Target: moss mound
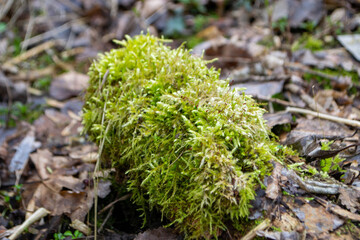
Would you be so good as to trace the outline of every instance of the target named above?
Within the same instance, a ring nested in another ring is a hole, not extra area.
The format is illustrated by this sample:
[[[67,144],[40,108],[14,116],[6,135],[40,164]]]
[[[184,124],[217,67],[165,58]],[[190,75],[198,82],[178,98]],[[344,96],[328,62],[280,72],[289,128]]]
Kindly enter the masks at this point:
[[[104,54],[89,68],[90,84],[86,97],[83,116],[85,128],[91,139],[99,144],[103,141],[102,157],[123,172],[125,168],[128,179],[128,189],[133,193],[133,200],[143,208],[156,208],[189,238],[216,237],[231,223],[238,227],[239,220],[249,214],[249,201],[254,199],[256,184],[260,183],[262,177],[271,170],[270,160],[281,158],[277,144],[270,139],[262,117],[263,111],[250,96],[240,94],[229,89],[227,82],[219,80],[219,71],[206,67],[207,61],[194,57],[182,47],[172,51],[163,44],[165,40],[148,35],[140,35],[132,39],[128,37],[126,41],[118,42],[122,47]]]

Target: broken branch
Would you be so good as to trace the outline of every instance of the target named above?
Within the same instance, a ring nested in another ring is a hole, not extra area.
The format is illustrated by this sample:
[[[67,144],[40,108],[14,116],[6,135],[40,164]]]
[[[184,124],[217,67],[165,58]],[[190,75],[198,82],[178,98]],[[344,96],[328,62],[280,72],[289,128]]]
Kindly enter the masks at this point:
[[[316,112],[310,110],[292,107],[287,107],[286,110],[287,112],[304,114],[313,116],[328,120],[339,123],[341,123],[355,127],[360,127],[360,122],[355,120],[351,120],[339,117],[334,116],[327,114]]]

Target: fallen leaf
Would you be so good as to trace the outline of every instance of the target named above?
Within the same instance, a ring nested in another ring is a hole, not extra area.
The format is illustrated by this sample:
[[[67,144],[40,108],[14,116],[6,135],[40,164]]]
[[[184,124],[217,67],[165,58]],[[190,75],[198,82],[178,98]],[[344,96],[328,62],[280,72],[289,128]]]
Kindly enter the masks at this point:
[[[239,88],[244,88],[246,89],[241,91],[244,91],[246,95],[250,95],[261,98],[269,98],[275,94],[279,93],[283,90],[284,81],[282,80],[283,81],[261,82],[252,82],[237,84],[232,85],[230,89]]]
[[[88,84],[89,77],[87,75],[75,72],[70,72],[59,75],[51,83],[49,92],[51,97],[57,100],[63,100],[68,99],[71,97],[77,96],[83,91],[87,88]]]
[[[353,132],[343,125],[333,122],[326,120],[316,119],[310,119],[298,118],[296,122],[297,122],[297,127],[289,133],[287,137],[286,144],[289,145],[293,144],[301,139],[301,138],[312,135],[329,137],[333,136],[338,137],[352,136]]]
[[[344,220],[341,219],[336,215],[330,213],[321,205],[315,202],[311,202],[311,204],[307,203],[305,199],[301,197],[296,197],[295,201],[292,197],[285,197],[285,201],[292,211],[296,215],[299,220],[303,222],[305,226],[308,233],[316,235],[327,234],[332,231],[344,224]]]
[[[288,22],[291,27],[297,28],[301,27],[304,22],[314,22],[315,26],[321,20],[325,12],[324,10],[322,1],[304,0],[283,0],[275,2],[273,15],[272,22],[276,22],[278,20],[283,18],[288,19]]]
[[[339,191],[340,193],[339,198],[342,204],[353,213],[355,213],[360,206],[359,200],[360,198],[360,192],[356,190],[354,189],[356,188],[340,188]]]
[[[31,154],[31,158],[38,172],[39,179],[33,178],[29,179],[30,183],[26,185],[24,193],[28,209],[33,210],[39,207],[43,207],[47,209],[51,212],[51,215],[58,215],[65,214],[70,217],[73,221],[77,219],[83,221],[94,203],[95,191],[99,197],[104,198],[110,193],[111,181],[100,180],[96,189],[90,184],[86,184],[86,181],[89,181],[89,172],[94,170],[94,164],[89,169],[89,165],[83,164],[77,167],[75,171],[65,172],[66,168],[70,170],[75,167],[71,165],[78,163],[77,162],[65,157],[53,156],[51,152],[46,149],[44,150],[39,149],[36,153]],[[66,173],[75,174],[73,175],[62,175]]]
[[[354,34],[350,35],[341,35],[337,36],[337,38],[342,45],[356,58],[356,60],[360,62],[360,47],[359,49],[360,41],[360,34]]]
[[[288,112],[284,111],[280,111],[272,114],[268,113],[264,114],[264,118],[266,121],[267,125],[271,128],[272,128],[275,126],[289,124],[294,123],[293,121],[292,114]]]
[[[274,200],[278,198],[279,194],[281,189],[279,185],[279,179],[281,175],[281,173],[282,165],[277,162],[273,162],[273,165],[275,165],[272,173],[270,177],[267,178],[267,183],[268,183],[266,191],[266,196],[271,199]]]

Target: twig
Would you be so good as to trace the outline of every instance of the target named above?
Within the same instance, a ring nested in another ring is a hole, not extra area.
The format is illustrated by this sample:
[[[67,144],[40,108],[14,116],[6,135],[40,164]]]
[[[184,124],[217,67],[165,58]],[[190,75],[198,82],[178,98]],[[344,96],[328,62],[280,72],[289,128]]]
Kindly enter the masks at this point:
[[[130,198],[131,194],[127,194],[114,201],[109,204],[97,213],[99,214],[99,215],[106,211],[106,210],[110,208],[117,203],[117,202],[126,200],[126,199]]]
[[[109,74],[109,70],[108,68],[104,75],[102,80],[101,84],[98,89],[99,89],[100,92],[102,88],[106,81]]]
[[[341,78],[348,78],[350,77],[338,75],[340,76],[335,76],[320,72],[313,70],[305,66],[301,65],[298,62],[297,64],[291,63],[287,63],[289,64],[285,64],[284,66],[291,69],[296,70],[302,71],[302,72],[314,75],[324,78],[328,79],[336,83],[340,83],[341,85]]]
[[[328,210],[333,213],[345,219],[351,219],[349,220],[360,222],[360,215],[355,213],[353,213],[340,207],[337,205],[331,203],[318,197],[315,197],[315,200]]]
[[[77,219],[76,219],[74,220],[73,220],[71,224],[69,225],[73,228],[77,230],[78,230],[83,233],[87,236],[89,236],[91,233],[91,229],[86,224],[81,221]]]
[[[95,175],[95,173],[99,171],[100,167],[101,156],[103,152],[105,140],[105,138],[104,137],[100,143],[98,154],[98,157],[95,165],[93,177],[94,183],[94,192],[95,196],[94,203],[94,215],[95,213],[94,220],[94,238],[97,239],[97,219],[98,213],[97,215],[98,207],[98,179]],[[101,126],[104,126],[105,115],[107,104],[107,99],[108,95],[106,95],[105,99],[105,103],[103,109],[102,119],[101,122]],[[103,129],[101,130],[101,134],[104,134],[105,137],[111,125],[110,123],[107,123],[107,126],[104,133]]]
[[[7,25],[8,29],[12,29],[14,24],[15,24],[18,18],[22,15],[24,11],[27,7],[28,3],[23,0],[19,1],[17,1],[17,2],[19,6],[19,8],[18,6],[15,12],[11,18]]]
[[[29,218],[22,224],[20,226],[9,238],[10,240],[14,240],[15,239],[26,229],[35,222],[39,220],[44,217],[50,213],[47,209],[43,208],[39,208],[35,213],[30,216],[30,218]]]
[[[45,76],[51,75],[54,73],[55,69],[55,67],[53,66],[48,66],[48,67],[41,69],[37,69],[33,71],[27,71],[19,72],[17,75],[11,76],[8,77],[13,81],[21,81],[25,80],[31,82],[36,80]]]
[[[215,56],[209,56],[205,55],[203,58],[206,60],[212,60],[216,58],[218,61],[219,62],[233,62],[247,64],[252,64],[258,61],[254,59],[245,58],[241,57],[222,57],[218,56],[214,57]]]
[[[262,96],[253,96],[253,98],[258,100],[261,101],[265,101],[279,104],[285,106],[293,107],[297,107],[299,106],[295,104],[287,101],[275,98],[270,98]]]
[[[54,54],[48,54],[51,55],[52,60],[54,61],[57,66],[65,70],[66,71],[74,71],[74,67],[71,65],[66,63],[61,60],[60,60],[58,56]]]
[[[282,75],[278,76],[274,75],[268,76],[251,75],[249,75],[251,76],[242,76],[238,77],[235,79],[230,80],[229,83],[230,86],[238,83],[242,83],[250,81],[259,82],[278,81],[287,80],[291,77],[287,75]]]
[[[118,11],[118,1],[116,0],[111,0],[110,3],[110,14],[113,19],[117,19],[116,18]]]
[[[0,8],[0,20],[5,16],[10,9],[14,2],[14,0],[10,0],[6,1],[6,3],[4,7],[3,6],[1,10]]]
[[[265,229],[270,226],[270,222],[271,223],[269,219],[266,219],[263,221],[249,232],[243,237],[242,236],[241,240],[250,240],[256,237],[256,233],[257,231],[261,231]]]
[[[32,57],[50,48],[51,48],[57,44],[58,44],[58,41],[52,40],[51,40],[35,47],[24,53],[6,62],[5,62],[3,67],[8,66],[19,64],[27,59]]]
[[[287,172],[286,177],[287,177],[297,183],[300,187],[302,189],[309,193],[326,194],[332,195],[333,194],[338,194],[341,186],[340,184],[335,184],[327,183],[316,181],[309,180],[307,181],[302,180],[293,170],[291,170]]]
[[[62,58],[65,58],[80,54],[84,52],[85,51],[85,47],[76,47],[78,48],[74,48],[61,52],[61,54],[60,54]]]
[[[167,5],[166,3],[165,5],[164,5],[158,9],[144,21],[147,26],[151,25],[153,23],[160,18],[162,14],[163,14],[168,10]]]
[[[70,21],[56,28],[44,33],[38,35],[26,40],[21,43],[21,45],[31,45],[36,44],[44,40],[45,39],[52,37],[69,29],[74,22],[81,21],[81,19],[76,19],[72,21]]]
[[[10,83],[7,78],[4,82],[6,86],[7,95],[8,93],[8,111],[6,115],[5,123],[6,127],[9,127],[9,123],[11,112],[13,100],[12,102],[12,94],[11,90]]]
[[[360,122],[355,120],[351,120],[343,118],[330,115],[322,113],[316,112],[309,110],[299,108],[291,107],[287,107],[286,110],[287,112],[304,114],[311,115],[317,117],[335,122],[344,124],[349,125],[355,127],[360,127]]]
[[[101,225],[98,230],[98,233],[100,233],[105,225],[112,214],[113,213],[114,207],[112,206],[106,217]]]
[[[325,113],[327,113],[327,111],[320,105],[310,96],[302,89],[297,85],[295,84],[288,84],[284,87],[287,89],[291,92],[298,95],[310,108],[318,112]]]
[[[25,38],[24,36],[24,41],[26,41],[31,36],[33,29],[35,20],[34,22],[34,15],[32,10],[31,9],[31,5],[29,5],[29,9],[30,15],[26,31]],[[28,46],[27,44],[23,44],[21,47],[21,53],[22,53],[26,50]]]

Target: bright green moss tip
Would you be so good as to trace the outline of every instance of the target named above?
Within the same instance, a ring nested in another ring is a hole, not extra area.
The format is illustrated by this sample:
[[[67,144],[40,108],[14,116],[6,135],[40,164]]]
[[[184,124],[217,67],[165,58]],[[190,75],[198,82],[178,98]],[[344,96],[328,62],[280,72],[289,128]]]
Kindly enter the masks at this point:
[[[268,132],[262,117],[264,111],[248,95],[241,95],[229,89],[227,82],[219,80],[219,72],[206,66],[206,61],[195,57],[182,47],[172,50],[163,44],[164,40],[148,35],[140,35],[120,42],[121,48],[112,50],[99,57],[89,69],[90,85],[87,93],[83,116],[85,128],[91,139],[99,144],[104,141],[102,158],[122,171],[126,170],[128,181],[128,188],[132,192],[133,200],[142,207],[156,208],[189,238],[207,238],[216,237],[232,223],[237,223],[249,214],[249,203],[255,196],[255,189],[264,175],[271,171],[270,160],[279,159],[277,144],[269,139]]]

